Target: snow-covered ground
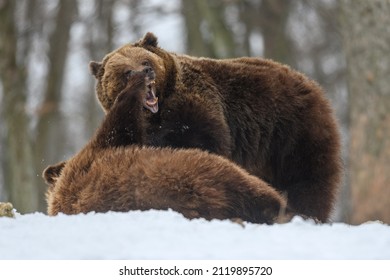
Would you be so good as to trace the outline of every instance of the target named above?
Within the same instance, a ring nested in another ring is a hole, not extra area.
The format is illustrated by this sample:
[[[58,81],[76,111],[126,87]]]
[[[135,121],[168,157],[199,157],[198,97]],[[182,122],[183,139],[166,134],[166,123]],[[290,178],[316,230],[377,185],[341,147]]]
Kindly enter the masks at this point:
[[[181,259],[186,260],[197,259],[218,260],[235,259],[267,259],[271,260],[310,259],[322,260],[327,259],[347,259],[351,260],[390,259],[390,226],[379,222],[370,222],[357,226],[353,226],[340,223],[318,225],[297,217],[287,224],[266,225],[246,224],[242,225],[229,221],[188,220],[179,214],[172,211],[136,211],[125,213],[117,213],[111,212],[103,214],[96,213],[82,214],[72,216],[60,215],[52,217],[39,213],[21,215],[17,213],[16,218],[0,218],[0,259],[164,259]]]

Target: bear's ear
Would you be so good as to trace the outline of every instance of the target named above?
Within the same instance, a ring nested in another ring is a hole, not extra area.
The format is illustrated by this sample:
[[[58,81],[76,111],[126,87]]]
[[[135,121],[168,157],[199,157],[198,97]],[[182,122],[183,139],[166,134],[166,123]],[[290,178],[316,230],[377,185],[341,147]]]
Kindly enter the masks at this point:
[[[149,46],[153,47],[157,47],[158,43],[157,37],[152,33],[151,32],[147,32],[144,37],[134,45],[136,46],[145,47]]]
[[[56,180],[60,177],[62,169],[65,167],[66,161],[64,161],[55,165],[49,166],[43,171],[43,175],[42,175],[45,181],[48,185],[50,185],[54,184]]]
[[[102,63],[93,61],[92,60],[89,64],[90,73],[96,78],[98,78],[98,75],[101,68],[102,67]]]

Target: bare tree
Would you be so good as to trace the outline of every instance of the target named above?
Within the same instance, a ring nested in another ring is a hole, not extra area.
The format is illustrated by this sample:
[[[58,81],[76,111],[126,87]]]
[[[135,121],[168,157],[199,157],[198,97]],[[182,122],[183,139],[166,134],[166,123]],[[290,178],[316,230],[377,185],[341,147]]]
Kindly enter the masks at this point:
[[[227,7],[224,2],[214,0],[208,1],[204,0],[194,1],[190,1],[182,0],[182,12],[185,21],[187,34],[187,49],[189,54],[201,56],[217,57],[221,58],[226,57],[235,57],[237,48],[234,38],[234,34],[227,22],[225,12]]]
[[[58,11],[55,22],[55,26],[49,39],[49,54],[48,52],[49,66],[46,80],[47,82],[43,101],[40,108],[37,129],[37,135],[35,149],[35,156],[36,160],[35,164],[39,173],[42,173],[43,169],[49,164],[55,163],[61,160],[60,156],[64,151],[65,135],[65,130],[61,125],[61,119],[60,106],[65,65],[68,52],[68,45],[70,38],[70,28],[77,14],[77,2],[74,0],[69,0],[65,1],[59,1]],[[41,187],[38,188],[39,206],[39,210],[44,211],[46,208],[44,193],[46,189],[41,178],[37,177],[36,184]]]
[[[182,13],[186,24],[187,38],[187,50],[189,54],[216,57],[230,57],[246,55],[251,55],[254,53],[259,53],[260,48],[264,50],[263,55],[268,58],[292,65],[293,61],[291,38],[287,35],[287,28],[289,16],[292,6],[290,1],[278,0],[251,1],[247,0],[241,1],[188,1],[182,0]],[[254,46],[250,43],[252,35],[258,35],[262,37],[264,46]],[[228,18],[235,15],[235,18]]]
[[[291,66],[295,66],[291,40],[287,33],[287,27],[289,16],[291,12],[291,1],[279,0],[264,0],[261,5],[258,18],[264,42],[264,57],[274,59],[280,62],[288,64]]]
[[[204,40],[201,28],[202,24],[202,16],[197,5],[196,1],[190,1],[182,0],[181,4],[182,8],[182,14],[185,22],[186,32],[186,47],[187,53],[194,55],[198,55],[209,56],[211,55],[211,47],[209,43]]]
[[[348,83],[350,99],[349,103],[350,141],[350,157],[349,166],[352,200],[351,223],[359,223],[369,220],[381,220],[390,223],[390,124],[390,85],[389,81],[390,73],[390,33],[388,29],[390,25],[390,0],[374,0],[370,1],[360,0],[355,1],[343,0],[343,27],[345,52],[347,57]]]
[[[29,119],[26,112],[26,65],[24,65],[26,58],[17,53],[18,45],[18,33],[16,25],[15,16],[17,1],[5,0],[0,2],[0,45],[0,76],[2,85],[3,97],[2,101],[3,123],[5,130],[6,137],[2,141],[7,148],[3,150],[2,161],[3,173],[5,188],[9,198],[17,209],[22,213],[33,211],[38,208],[38,193],[34,184],[35,176],[33,148],[29,131]]]

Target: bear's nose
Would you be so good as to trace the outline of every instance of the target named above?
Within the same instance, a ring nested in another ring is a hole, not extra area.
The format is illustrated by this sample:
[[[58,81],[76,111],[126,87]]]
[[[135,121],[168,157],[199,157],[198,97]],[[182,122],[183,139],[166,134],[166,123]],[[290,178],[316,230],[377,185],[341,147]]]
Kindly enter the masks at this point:
[[[154,70],[149,66],[148,66],[144,68],[143,71],[145,74],[149,74]]]
[[[153,71],[152,67],[148,66],[144,68],[143,71],[149,79],[153,80],[154,79],[155,79],[154,69]]]

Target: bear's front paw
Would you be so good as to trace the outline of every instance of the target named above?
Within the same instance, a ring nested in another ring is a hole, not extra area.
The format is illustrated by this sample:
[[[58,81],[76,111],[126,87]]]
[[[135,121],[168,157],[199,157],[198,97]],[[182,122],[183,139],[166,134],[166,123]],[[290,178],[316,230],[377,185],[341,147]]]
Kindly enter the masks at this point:
[[[124,90],[121,91],[118,95],[116,99],[116,103],[131,103],[135,101],[138,101],[142,103],[145,98],[147,89],[146,88],[146,75],[144,72],[138,71],[129,71],[128,76],[128,80],[127,85]]]

